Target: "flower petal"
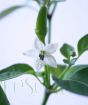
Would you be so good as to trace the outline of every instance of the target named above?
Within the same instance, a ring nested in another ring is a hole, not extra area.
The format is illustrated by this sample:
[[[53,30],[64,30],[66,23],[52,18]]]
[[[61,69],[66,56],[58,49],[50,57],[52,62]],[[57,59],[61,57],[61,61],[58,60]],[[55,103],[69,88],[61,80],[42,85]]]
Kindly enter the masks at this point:
[[[37,59],[35,65],[36,69],[39,70],[45,65],[44,61],[43,61],[39,59]]]
[[[36,38],[35,41],[35,48],[40,51],[41,50],[45,49],[44,48],[44,45],[40,40]]]
[[[49,55],[45,55],[44,62],[45,60],[45,63],[52,67],[53,67],[57,68],[57,64],[55,58],[53,56]]]
[[[37,58],[39,54],[40,53],[36,50],[34,49],[30,49],[32,50],[29,50],[23,53],[25,55],[33,58]]]
[[[58,45],[58,43],[54,43],[56,44],[47,44],[49,45],[45,46],[44,51],[45,51],[50,54],[54,53],[57,49]]]

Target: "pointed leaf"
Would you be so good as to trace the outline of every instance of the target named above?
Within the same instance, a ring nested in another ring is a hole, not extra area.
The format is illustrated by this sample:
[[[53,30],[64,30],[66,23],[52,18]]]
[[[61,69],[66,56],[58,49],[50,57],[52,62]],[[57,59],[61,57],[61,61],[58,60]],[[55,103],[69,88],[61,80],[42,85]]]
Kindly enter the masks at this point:
[[[88,96],[88,85],[85,84],[81,82],[73,80],[61,80],[55,77],[53,77],[54,81],[60,86],[64,89],[65,89],[71,92],[81,95]]]
[[[88,65],[79,65],[75,66],[69,69],[64,76],[63,80],[57,79],[55,76],[54,79],[58,85],[62,87],[62,88],[70,91],[75,93],[83,95],[88,96]]]
[[[25,6],[23,5],[19,6],[13,6],[9,8],[7,8],[7,9],[2,11],[1,13],[0,11],[0,19],[2,19],[16,10],[21,8]]]
[[[88,34],[87,34],[79,40],[78,45],[78,54],[79,56],[83,53],[88,50]]]
[[[73,76],[77,74],[75,73],[79,73],[77,72],[84,70],[82,71],[87,70],[88,73],[88,65],[77,65],[72,67],[65,73],[64,78],[64,79],[68,79],[73,77]],[[87,73],[87,75],[88,75],[88,74]],[[82,79],[83,79],[83,78],[82,77]]]
[[[46,6],[42,6],[40,9],[39,13],[38,14],[36,25],[36,31],[35,29],[36,34],[40,40],[41,41],[44,43],[45,43],[45,38],[47,31],[47,7]]]
[[[75,80],[76,80],[81,82],[87,85],[88,87],[88,68],[84,68],[86,69],[83,69],[77,72],[73,75],[71,75],[73,76],[68,79]]]
[[[9,101],[8,101],[7,97],[4,92],[1,86],[0,87],[0,105],[10,105]]]
[[[2,81],[14,78],[20,76],[24,74],[30,74],[34,75],[34,73],[33,68],[26,64],[15,64],[13,65],[1,70],[0,73],[0,81]]]

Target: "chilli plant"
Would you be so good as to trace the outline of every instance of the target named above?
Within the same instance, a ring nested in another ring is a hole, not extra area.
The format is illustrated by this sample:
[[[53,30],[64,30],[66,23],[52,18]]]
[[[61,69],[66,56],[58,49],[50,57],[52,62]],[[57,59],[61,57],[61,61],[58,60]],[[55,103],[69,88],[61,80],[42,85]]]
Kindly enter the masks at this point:
[[[26,74],[33,75],[45,88],[45,92],[43,101],[41,105],[46,105],[50,95],[54,93],[56,93],[64,89],[77,94],[85,96],[88,96],[88,64],[85,64],[75,65],[76,62],[83,53],[88,50],[88,34],[85,35],[78,41],[77,46],[77,53],[75,50],[72,46],[66,43],[62,45],[62,46],[60,49],[60,53],[63,55],[64,59],[63,58],[64,65],[60,64],[57,64],[57,63],[54,56],[51,55],[57,50],[58,44],[56,43],[52,44],[51,41],[51,26],[52,18],[54,14],[57,4],[61,2],[63,2],[66,0],[32,0],[32,1],[37,3],[39,5],[40,9],[38,13],[37,19],[36,21],[35,32],[36,38],[34,43],[35,47],[34,49],[31,49],[25,52],[23,52],[23,55],[32,57],[34,60],[36,70],[34,70],[32,66],[28,64],[26,64],[20,63],[11,65],[1,70],[0,71],[0,81],[3,81],[15,78],[22,75]],[[14,11],[21,8],[28,6],[29,5],[16,5],[18,6],[13,6],[9,8],[8,8],[0,13],[0,19],[2,19]],[[4,92],[1,86],[0,87],[0,105],[10,105],[10,104],[7,97]],[[47,35],[48,42],[46,39],[45,41]],[[29,3],[30,1],[30,0],[28,1]]]

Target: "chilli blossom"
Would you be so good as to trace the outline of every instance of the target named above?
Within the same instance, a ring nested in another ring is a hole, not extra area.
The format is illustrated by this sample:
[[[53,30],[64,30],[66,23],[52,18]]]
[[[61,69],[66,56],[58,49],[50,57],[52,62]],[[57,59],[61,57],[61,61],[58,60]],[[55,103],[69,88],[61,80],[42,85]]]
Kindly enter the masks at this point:
[[[50,54],[52,54],[57,50],[58,44],[57,43],[53,44],[44,45],[42,42],[41,43],[39,39],[36,39],[34,44],[35,48],[35,49],[28,50],[27,52],[23,53],[24,55],[29,56],[35,59],[35,66],[37,70],[40,70],[44,65],[48,65],[52,67],[55,67],[56,69],[57,65],[55,58]]]

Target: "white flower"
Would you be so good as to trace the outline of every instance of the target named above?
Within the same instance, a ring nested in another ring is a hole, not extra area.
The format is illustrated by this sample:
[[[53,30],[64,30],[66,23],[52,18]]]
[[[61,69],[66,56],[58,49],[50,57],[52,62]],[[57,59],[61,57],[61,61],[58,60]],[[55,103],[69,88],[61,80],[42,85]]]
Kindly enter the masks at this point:
[[[49,44],[46,46],[41,42],[37,39],[36,38],[34,45],[35,45],[35,49],[28,50],[28,51],[24,53],[24,55],[29,56],[33,58],[36,58],[35,66],[37,70],[41,69],[44,65],[48,65],[52,67],[57,67],[57,64],[55,58],[50,54],[53,54],[56,50],[58,46],[58,44],[57,43],[53,44]]]

